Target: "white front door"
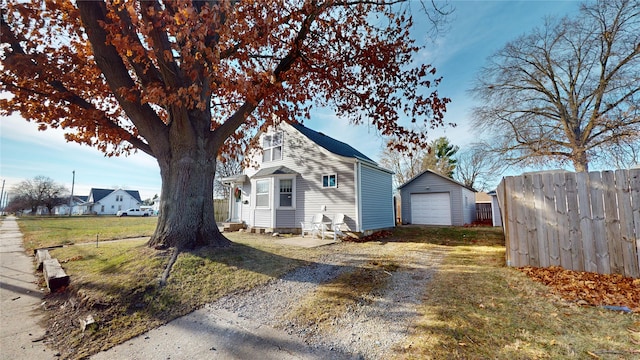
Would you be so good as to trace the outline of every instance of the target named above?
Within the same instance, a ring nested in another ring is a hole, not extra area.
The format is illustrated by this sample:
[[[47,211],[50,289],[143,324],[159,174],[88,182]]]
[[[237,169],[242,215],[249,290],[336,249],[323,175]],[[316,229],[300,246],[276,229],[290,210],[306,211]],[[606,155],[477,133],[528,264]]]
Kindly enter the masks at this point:
[[[233,191],[231,197],[232,206],[231,207],[231,215],[230,217],[232,222],[240,222],[241,218],[242,196],[241,194],[238,198],[235,193],[236,189],[241,189],[240,185],[233,187]]]

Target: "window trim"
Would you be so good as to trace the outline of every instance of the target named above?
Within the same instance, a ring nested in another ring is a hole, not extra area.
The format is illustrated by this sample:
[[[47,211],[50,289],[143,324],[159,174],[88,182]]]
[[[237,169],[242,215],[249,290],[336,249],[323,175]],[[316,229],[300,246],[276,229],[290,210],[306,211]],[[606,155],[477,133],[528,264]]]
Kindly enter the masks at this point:
[[[264,135],[262,141],[262,163],[275,161],[282,160],[283,156],[284,132],[282,131],[274,131]],[[278,145],[273,145],[272,141],[275,135],[279,135],[280,140]],[[280,147],[279,158],[275,159],[273,155],[274,153],[274,149]],[[264,159],[268,151],[269,155],[269,159]],[[268,146],[264,143],[268,140],[269,143]]]
[[[324,189],[337,188],[338,186],[338,182],[337,173],[332,173],[330,174],[322,175],[321,182],[321,187]],[[330,180],[332,176],[334,179],[334,184],[332,187],[330,184]],[[325,177],[327,180],[327,186],[325,186]]]
[[[268,179],[260,179],[256,180],[255,189],[255,208],[262,209],[270,209],[271,207],[271,188],[272,184],[270,179],[266,178]],[[267,205],[260,205],[258,201],[258,196],[261,195],[265,195],[265,193],[258,193],[258,184],[262,182],[266,182],[267,186],[266,185],[267,193],[266,191],[267,199]]]

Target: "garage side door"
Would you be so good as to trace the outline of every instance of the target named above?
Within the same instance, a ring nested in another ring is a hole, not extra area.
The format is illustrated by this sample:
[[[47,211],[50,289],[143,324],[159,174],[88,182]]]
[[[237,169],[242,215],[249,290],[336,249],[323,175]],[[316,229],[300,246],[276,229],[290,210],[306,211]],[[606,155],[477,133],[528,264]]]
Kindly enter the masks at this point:
[[[411,223],[414,224],[437,225],[452,225],[451,215],[450,194],[448,193],[431,193],[429,194],[411,194]]]

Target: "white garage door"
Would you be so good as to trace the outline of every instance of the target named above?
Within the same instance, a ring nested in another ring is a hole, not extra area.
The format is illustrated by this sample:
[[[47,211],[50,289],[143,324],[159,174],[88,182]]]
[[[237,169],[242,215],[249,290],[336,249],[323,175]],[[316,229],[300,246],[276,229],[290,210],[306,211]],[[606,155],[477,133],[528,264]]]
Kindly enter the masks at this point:
[[[411,194],[411,223],[414,224],[439,225],[452,225],[451,216],[450,193],[430,193],[428,194]]]

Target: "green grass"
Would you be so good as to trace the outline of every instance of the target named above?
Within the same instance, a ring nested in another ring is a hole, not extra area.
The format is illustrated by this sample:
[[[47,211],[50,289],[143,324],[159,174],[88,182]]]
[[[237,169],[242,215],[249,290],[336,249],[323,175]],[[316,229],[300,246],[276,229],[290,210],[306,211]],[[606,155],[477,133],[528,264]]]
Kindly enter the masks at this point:
[[[23,235],[24,248],[29,251],[38,248],[87,242],[95,242],[97,237],[99,241],[140,237],[148,237],[152,235],[157,223],[157,217],[126,217],[104,216],[75,216],[71,217],[19,217],[18,223]]]

